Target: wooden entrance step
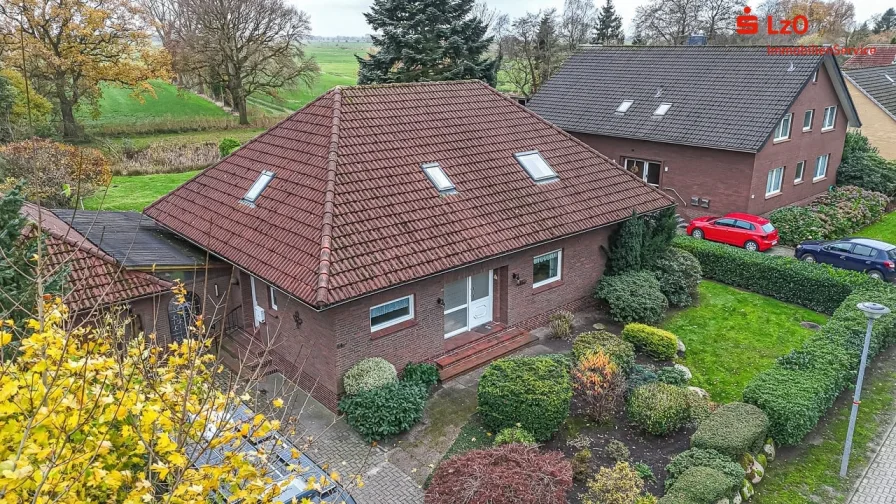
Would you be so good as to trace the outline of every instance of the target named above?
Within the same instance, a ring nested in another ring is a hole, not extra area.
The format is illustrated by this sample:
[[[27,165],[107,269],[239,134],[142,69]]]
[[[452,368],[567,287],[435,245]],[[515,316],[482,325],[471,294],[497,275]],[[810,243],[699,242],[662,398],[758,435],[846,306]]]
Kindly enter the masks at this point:
[[[503,332],[488,336],[456,349],[436,360],[441,380],[445,381],[470,371],[532,343],[539,339],[522,329],[511,328]]]

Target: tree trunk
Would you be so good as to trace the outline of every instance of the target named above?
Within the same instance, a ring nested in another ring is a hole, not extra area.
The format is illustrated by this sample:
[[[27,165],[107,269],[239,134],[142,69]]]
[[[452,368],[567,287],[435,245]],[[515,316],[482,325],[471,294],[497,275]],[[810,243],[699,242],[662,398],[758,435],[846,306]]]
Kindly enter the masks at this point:
[[[249,125],[248,115],[247,110],[247,104],[245,96],[238,96],[235,100],[237,109],[239,114],[239,125]]]
[[[74,105],[69,101],[65,99],[60,99],[59,102],[62,119],[63,135],[64,139],[75,139],[79,137],[79,128],[74,113]]]

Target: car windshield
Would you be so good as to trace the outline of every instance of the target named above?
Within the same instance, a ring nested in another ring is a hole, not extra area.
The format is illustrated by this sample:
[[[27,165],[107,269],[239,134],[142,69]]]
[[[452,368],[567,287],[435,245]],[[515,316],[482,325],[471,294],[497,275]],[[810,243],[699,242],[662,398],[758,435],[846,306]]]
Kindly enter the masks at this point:
[[[762,230],[767,233],[772,233],[770,232],[776,231],[775,230],[774,226],[770,223],[765,223],[767,224],[762,225]]]

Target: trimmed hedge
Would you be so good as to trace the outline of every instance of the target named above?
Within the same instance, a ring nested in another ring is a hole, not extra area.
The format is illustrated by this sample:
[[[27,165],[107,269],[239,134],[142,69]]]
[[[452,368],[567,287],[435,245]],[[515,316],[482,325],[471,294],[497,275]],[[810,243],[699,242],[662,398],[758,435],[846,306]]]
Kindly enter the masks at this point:
[[[635,357],[634,345],[607,331],[600,330],[582,333],[576,337],[572,347],[572,353],[576,362],[580,361],[584,356],[601,351],[608,356],[613,363],[617,365],[623,374],[628,374],[634,365]]]
[[[758,374],[746,387],[743,394],[744,402],[755,405],[765,412],[770,422],[769,433],[776,442],[783,445],[797,444],[812,430],[840,393],[853,381],[858,369],[866,325],[865,317],[855,306],[860,302],[867,301],[876,302],[896,309],[896,288],[888,284],[872,281],[857,289],[845,299],[826,325],[812,336],[799,348],[780,358],[773,367]],[[870,349],[870,357],[875,355],[896,339],[896,316],[888,315],[875,322]]]
[[[624,340],[629,342],[652,357],[659,360],[671,360],[677,355],[677,337],[672,333],[668,331],[647,325],[638,323],[631,323],[624,327],[621,335]]]
[[[756,453],[760,451],[766,438],[769,424],[768,418],[764,412],[754,405],[736,402],[732,402],[721,406],[700,424],[696,432],[692,435],[691,442],[692,447],[706,449],[711,449],[728,456],[733,460],[737,460],[743,453]]]
[[[652,272],[646,271],[637,271],[602,277],[595,290],[594,297],[608,304],[610,317],[615,321],[621,323],[641,322],[651,324],[660,323],[668,307],[668,302],[661,290],[660,282]]]
[[[631,395],[628,406],[628,417],[634,423],[651,434],[660,436],[669,434],[678,430],[690,420],[690,392],[685,388],[656,382],[640,387],[634,390]]]
[[[793,246],[805,239],[829,240],[847,236],[878,220],[884,215],[889,199],[886,195],[875,190],[868,190],[853,186],[838,186],[816,197],[807,205],[798,209],[786,207],[772,211],[768,218],[778,230],[780,243]]]
[[[491,363],[481,377],[478,387],[478,411],[483,422],[492,432],[498,432],[505,428],[520,427],[532,433],[536,441],[549,440],[569,415],[572,389],[568,371],[558,360],[550,357],[535,356],[504,358]]]
[[[680,236],[673,241],[673,245],[694,255],[700,262],[704,277],[784,301],[800,305],[815,311],[832,314],[855,289],[874,281],[861,273],[832,267],[828,265],[804,263],[793,258],[756,253],[722,244]]]
[[[666,500],[666,496],[659,502],[665,504],[669,502],[691,502],[695,504],[714,504],[732,494],[729,478],[724,474],[712,468],[697,466],[687,470],[680,476],[667,494],[667,497],[683,499],[679,501]]]
[[[412,383],[416,383],[424,387],[428,390],[433,386],[439,382],[439,372],[435,365],[428,363],[408,363],[402,371],[401,376],[401,381]]]
[[[343,398],[339,403],[339,409],[345,413],[348,424],[357,430],[366,441],[375,441],[407,431],[422,418],[428,392],[426,388],[416,383],[394,382],[378,388],[361,392]]]
[[[396,369],[391,363],[384,359],[379,357],[374,357],[361,360],[349,369],[344,376],[343,381],[345,393],[349,395],[354,395],[363,392],[372,390],[398,381]]]
[[[726,476],[730,488],[737,489],[746,475],[746,471],[737,463],[733,461],[728,457],[712,449],[692,448],[675,456],[666,468],[668,476],[664,483],[667,491],[673,486],[679,477],[692,467],[706,467],[717,470]]]

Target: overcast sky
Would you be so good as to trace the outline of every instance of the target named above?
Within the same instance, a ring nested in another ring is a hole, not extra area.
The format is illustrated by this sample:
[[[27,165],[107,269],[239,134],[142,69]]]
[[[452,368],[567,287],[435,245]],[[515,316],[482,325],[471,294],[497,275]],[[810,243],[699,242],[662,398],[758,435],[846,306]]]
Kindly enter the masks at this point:
[[[312,24],[312,34],[319,36],[335,36],[339,35],[358,36],[371,32],[362,14],[367,9],[373,0],[287,0],[310,15]],[[554,7],[561,11],[564,0],[487,0],[490,6],[514,17],[522,16],[525,12]],[[877,0],[852,0],[855,6],[857,20],[864,21],[873,15],[884,11],[891,2],[881,2]],[[647,3],[643,0],[615,0],[616,9],[623,17],[626,30],[630,34],[630,23],[639,4]],[[761,2],[754,0],[747,3],[755,8]],[[595,0],[601,6],[605,0]]]

